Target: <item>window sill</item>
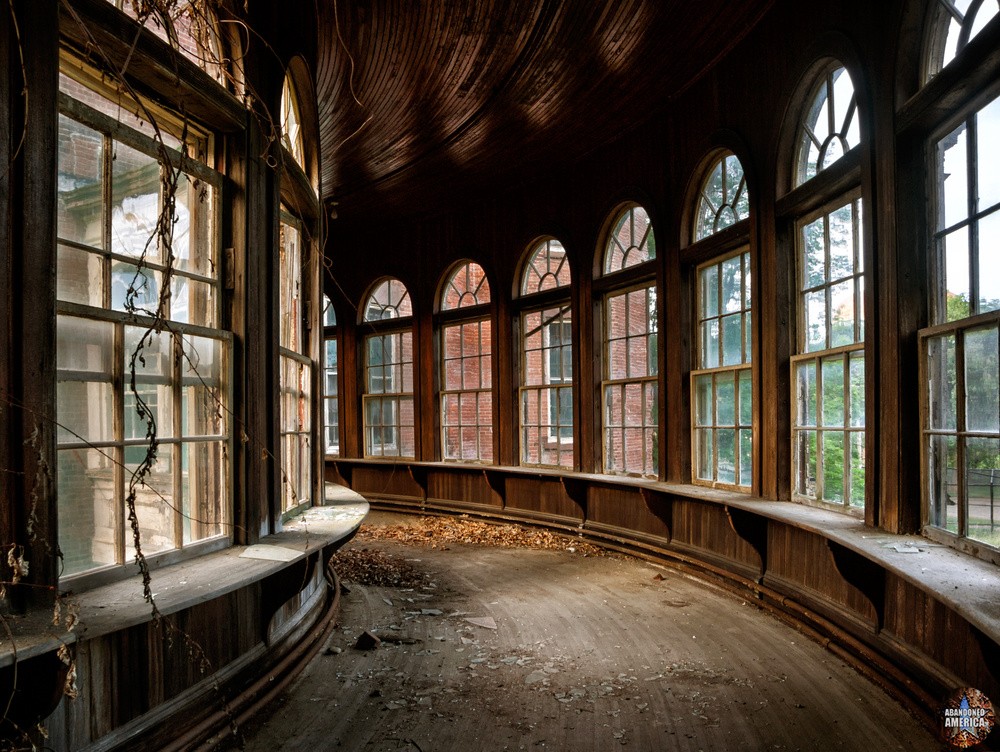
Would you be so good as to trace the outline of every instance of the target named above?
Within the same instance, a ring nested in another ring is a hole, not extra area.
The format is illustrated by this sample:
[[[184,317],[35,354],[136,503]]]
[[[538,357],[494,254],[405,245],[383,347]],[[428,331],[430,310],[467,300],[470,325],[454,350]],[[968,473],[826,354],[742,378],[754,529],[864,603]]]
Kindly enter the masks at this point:
[[[156,570],[153,574],[152,587],[157,607],[163,615],[170,615],[237,590],[281,570],[326,547],[347,541],[358,530],[369,509],[367,501],[349,489],[328,485],[325,506],[312,508],[286,523],[282,532],[267,536],[253,546],[234,546]],[[73,631],[67,632],[54,625],[52,611],[36,611],[24,616],[5,616],[10,632],[0,643],[0,667],[57,650],[60,646],[126,629],[150,621],[152,608],[144,599],[137,567],[131,566],[136,576],[79,593],[70,593],[61,604],[63,619],[71,605],[79,609],[79,620]]]

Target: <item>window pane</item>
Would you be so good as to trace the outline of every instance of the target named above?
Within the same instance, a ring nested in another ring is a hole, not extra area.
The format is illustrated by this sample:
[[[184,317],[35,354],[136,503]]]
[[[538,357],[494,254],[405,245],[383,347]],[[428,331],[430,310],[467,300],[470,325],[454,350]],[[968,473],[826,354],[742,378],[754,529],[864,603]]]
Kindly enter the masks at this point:
[[[856,339],[855,334],[855,287],[853,279],[831,286],[830,291],[831,320],[830,347],[838,347],[855,343]]]
[[[176,447],[172,445],[161,445],[148,474],[135,484],[135,511],[139,527],[143,552],[149,554],[175,549],[175,510],[173,466]],[[138,462],[130,462],[126,448],[125,480],[127,493],[130,476],[138,469]],[[125,540],[129,541],[126,550],[131,557],[133,535],[129,523],[125,521]]]
[[[739,371],[739,388],[740,418],[739,422],[741,426],[752,426],[752,372],[748,369]]]
[[[1000,546],[1000,439],[988,438],[968,438],[966,448],[967,532],[968,537],[981,541],[993,546]]]
[[[722,365],[727,366],[740,364],[743,360],[743,343],[742,318],[740,314],[723,317],[723,360]]]
[[[714,424],[713,417],[714,400],[713,387],[713,377],[710,375],[698,375],[695,380],[695,420],[697,426],[710,426]]]
[[[716,377],[716,426],[734,426],[736,414],[735,393],[735,372],[729,372],[719,373]]]
[[[743,429],[739,431],[740,452],[740,475],[739,484],[746,487],[751,486],[753,465],[752,460],[752,431],[747,429]]]
[[[848,434],[850,443],[850,467],[848,479],[848,504],[853,507],[863,509],[865,502],[865,485],[866,479],[865,456],[865,434],[861,432],[853,432]]]
[[[958,533],[958,506],[959,500],[958,477],[957,437],[953,435],[930,435],[928,439],[928,466],[929,524]]]
[[[816,381],[815,364],[811,362],[797,364],[796,370],[797,416],[797,426],[816,426]]]
[[[937,230],[943,230],[969,217],[968,190],[968,165],[966,125],[964,123],[937,144],[938,162],[938,189],[940,196],[939,216]]]
[[[1000,309],[1000,211],[996,211],[979,221],[978,263],[979,299],[979,313],[991,311]]]
[[[699,275],[700,295],[701,301],[700,318],[707,318],[717,316],[719,312],[718,294],[718,265],[713,264],[701,269]]]
[[[103,198],[104,135],[60,114],[59,120],[58,189],[57,200],[58,234],[60,238],[85,244],[98,249],[103,248]]]
[[[156,230],[160,211],[160,168],[156,159],[115,141],[112,172],[111,251],[118,254],[144,258],[148,261],[160,261]]]
[[[831,281],[843,278],[854,274],[854,238],[853,203],[848,203],[830,213],[829,218],[830,252],[830,264],[829,277]]]
[[[117,513],[121,498],[116,486],[116,463],[118,448],[101,449],[62,449],[58,451],[58,512],[60,519],[71,523],[59,525],[59,544],[64,556],[64,576],[70,576],[103,565],[116,564],[117,558],[116,530],[120,529],[120,518]]]
[[[195,179],[184,173],[179,173],[175,197],[175,209],[171,242],[178,269],[205,276],[214,276],[217,263],[215,256],[215,245],[212,241],[212,225],[214,188],[203,181]]]
[[[113,262],[111,273],[111,309],[119,311],[126,311],[149,316],[156,316],[160,303],[159,297],[162,285],[162,273],[145,267],[141,269],[137,266],[122,262]],[[169,317],[169,307],[164,307],[164,316]]]
[[[172,376],[173,350],[170,334],[158,333],[134,327],[125,327],[124,367],[125,379],[124,439],[146,440],[147,431],[154,431],[159,439],[174,437]],[[135,375],[134,391],[130,383],[133,370]],[[129,461],[129,451],[125,459]]]
[[[222,398],[222,342],[210,338],[190,336],[183,338],[184,357],[180,360],[183,381],[182,396],[182,436],[213,436],[226,434],[226,413]]]
[[[1000,340],[997,326],[986,329],[969,330],[965,334],[965,364],[966,412],[967,429],[970,431],[1000,433]]]
[[[823,426],[844,426],[844,359],[840,356],[827,358],[822,361],[822,402]]]
[[[720,363],[719,352],[719,319],[712,319],[701,323],[700,327],[701,333],[701,351],[700,368],[711,368],[718,367]]]
[[[719,429],[715,432],[718,443],[718,480],[723,483],[736,484],[736,431],[731,429]]]
[[[58,372],[57,395],[57,441],[64,443],[87,441],[96,443],[110,441],[114,438],[112,421],[114,413],[112,382],[113,324],[60,315],[57,325],[57,366]]]
[[[804,314],[806,331],[805,336],[805,352],[813,352],[827,348],[826,313],[826,290],[822,289],[805,295],[805,309]]]
[[[865,423],[865,364],[863,352],[854,352],[849,355],[850,381],[849,385],[850,393],[850,426],[855,427],[864,427]]]
[[[794,474],[793,480],[795,493],[812,498],[816,497],[817,449],[817,431],[801,431],[796,434]]]
[[[844,501],[844,466],[845,434],[839,431],[828,431],[822,433],[823,448],[822,455],[824,481],[823,494],[823,499],[831,502],[840,503]]]
[[[711,429],[697,429],[695,432],[695,472],[698,479],[711,481],[715,479],[715,474],[713,464],[714,459],[713,446],[713,435],[714,431]]]
[[[198,442],[182,444],[182,457],[183,539],[185,544],[220,535],[224,532],[221,522],[224,518],[224,501],[226,497],[225,481],[227,464],[223,442]]]
[[[214,285],[194,280],[176,273],[172,280],[172,293],[170,303],[170,318],[175,321],[203,326],[212,327],[216,325],[216,289]]]
[[[802,288],[808,289],[820,286],[826,282],[826,259],[825,254],[826,242],[824,217],[820,218],[804,226],[802,230],[803,249]]]
[[[982,211],[1000,203],[1000,171],[996,168],[1000,163],[1000,98],[996,98],[976,114],[977,139],[977,155],[978,209]]]
[[[929,339],[927,343],[928,390],[930,401],[930,407],[928,414],[930,428],[957,430],[957,387],[956,364],[956,343],[954,334]]]
[[[57,269],[57,299],[62,301],[104,308],[104,261],[99,255],[60,244],[58,248]]]
[[[945,293],[946,321],[954,321],[968,316],[972,313],[970,305],[969,236],[968,227],[962,227],[943,237],[943,248],[945,268]]]

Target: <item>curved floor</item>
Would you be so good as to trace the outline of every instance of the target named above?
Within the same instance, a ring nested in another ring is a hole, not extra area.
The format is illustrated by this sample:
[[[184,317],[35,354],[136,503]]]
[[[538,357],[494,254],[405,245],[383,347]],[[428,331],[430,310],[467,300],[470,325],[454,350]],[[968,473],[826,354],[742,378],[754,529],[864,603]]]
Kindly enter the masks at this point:
[[[626,557],[590,557],[559,551],[487,548],[451,544],[447,551],[370,540],[350,546],[398,554],[427,575],[427,585],[409,590],[352,584],[342,601],[340,624],[328,644],[266,717],[244,730],[247,750],[466,752],[470,750],[867,750],[940,750],[932,736],[888,696],[816,644],[753,605],[674,571]],[[373,651],[355,650],[355,638],[367,629],[389,638]]]

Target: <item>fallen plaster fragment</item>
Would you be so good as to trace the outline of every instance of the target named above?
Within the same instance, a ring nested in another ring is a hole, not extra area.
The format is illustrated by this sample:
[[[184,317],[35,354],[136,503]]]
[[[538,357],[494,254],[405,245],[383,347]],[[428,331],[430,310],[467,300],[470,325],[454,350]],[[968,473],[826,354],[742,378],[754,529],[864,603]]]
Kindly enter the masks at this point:
[[[497,629],[497,625],[493,617],[486,616],[488,617],[466,617],[465,621],[477,626],[493,630]]]

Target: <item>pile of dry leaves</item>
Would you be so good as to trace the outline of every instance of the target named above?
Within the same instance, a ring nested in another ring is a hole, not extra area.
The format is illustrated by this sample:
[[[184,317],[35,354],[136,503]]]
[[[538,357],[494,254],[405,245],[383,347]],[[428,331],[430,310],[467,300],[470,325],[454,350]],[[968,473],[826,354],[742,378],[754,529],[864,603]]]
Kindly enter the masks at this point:
[[[445,550],[448,545],[456,543],[498,547],[561,550],[589,556],[606,555],[606,550],[578,539],[542,530],[527,528],[511,524],[493,524],[473,520],[464,515],[457,517],[422,517],[408,524],[398,524],[383,526],[369,525],[361,527],[356,540],[390,540],[403,543],[422,545]]]
[[[358,549],[339,550],[333,557],[333,565],[340,578],[363,585],[406,588],[417,588],[427,583],[427,575],[418,571],[401,557],[364,548]]]

